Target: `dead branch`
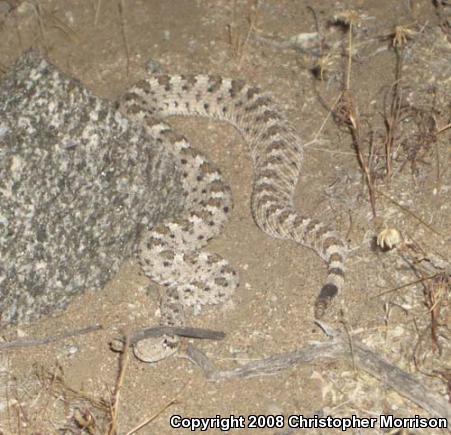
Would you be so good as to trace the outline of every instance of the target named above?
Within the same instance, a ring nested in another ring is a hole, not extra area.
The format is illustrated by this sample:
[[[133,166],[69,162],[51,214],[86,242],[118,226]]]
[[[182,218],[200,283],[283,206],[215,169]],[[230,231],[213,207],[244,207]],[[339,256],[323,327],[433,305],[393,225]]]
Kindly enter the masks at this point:
[[[300,364],[309,364],[320,361],[329,360],[343,360],[347,362],[354,361],[356,368],[364,371],[393,389],[406,398],[427,411],[434,417],[444,417],[451,421],[451,408],[445,399],[431,392],[412,375],[393,365],[353,338],[353,352],[351,356],[348,336],[336,333],[332,340],[306,346],[296,351],[272,356],[237,368],[221,370],[217,368],[211,360],[199,350],[192,346],[188,346],[186,357],[201,368],[206,378],[211,381],[219,381],[238,377],[244,378],[268,375],[272,375]]]
[[[13,342],[0,343],[0,352],[9,350],[25,348],[44,345],[60,341],[67,338],[86,334],[104,329],[102,325],[94,325],[88,327],[72,331],[69,331],[52,337],[48,337],[43,339],[24,339],[12,341]]]

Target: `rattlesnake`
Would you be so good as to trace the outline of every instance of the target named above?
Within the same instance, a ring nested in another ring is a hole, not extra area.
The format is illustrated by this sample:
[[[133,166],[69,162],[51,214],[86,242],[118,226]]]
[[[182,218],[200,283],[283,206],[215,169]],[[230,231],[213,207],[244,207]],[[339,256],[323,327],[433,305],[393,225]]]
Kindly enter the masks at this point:
[[[332,299],[342,288],[344,283],[344,264],[348,248],[339,233],[330,230],[322,223],[302,215],[293,207],[293,196],[300,172],[303,152],[301,140],[275,103],[270,95],[241,81],[206,75],[159,75],[140,82],[131,88],[120,101],[120,110],[130,118],[144,123],[149,134],[158,141],[172,144],[171,152],[183,171],[183,188],[186,199],[185,212],[178,219],[161,223],[145,232],[137,249],[138,260],[145,274],[154,281],[167,288],[161,302],[161,325],[182,326],[185,322],[184,307],[192,305],[197,312],[201,305],[224,302],[238,286],[238,278],[228,262],[217,255],[200,250],[209,240],[220,232],[232,207],[231,192],[217,169],[189,145],[186,139],[172,131],[161,119],[173,115],[196,115],[230,122],[240,132],[249,145],[254,167],[254,183],[251,201],[252,214],[257,225],[267,234],[276,238],[293,240],[314,250],[327,263],[328,275],[315,304],[315,317],[321,317]],[[134,350],[138,357],[146,361],[157,361],[170,355],[177,349],[177,338],[166,336],[158,339],[148,339]]]

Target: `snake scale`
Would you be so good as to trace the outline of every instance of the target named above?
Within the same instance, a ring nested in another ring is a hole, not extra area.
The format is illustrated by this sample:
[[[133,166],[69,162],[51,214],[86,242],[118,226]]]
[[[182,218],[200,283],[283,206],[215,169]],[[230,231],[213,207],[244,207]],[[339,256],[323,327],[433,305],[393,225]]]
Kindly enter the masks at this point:
[[[251,202],[252,215],[258,227],[271,237],[292,240],[315,251],[326,263],[328,271],[326,280],[315,302],[314,317],[321,317],[334,297],[340,292],[344,284],[344,265],[348,250],[342,236],[317,220],[305,216],[293,206],[294,191],[302,168],[303,148],[301,140],[271,96],[257,87],[249,85],[242,81],[207,75],[158,75],[139,82],[124,95],[120,102],[120,109],[128,117],[144,124],[149,134],[157,141],[170,144],[172,154],[182,169],[182,179],[186,211],[175,219],[166,221],[148,229],[137,249],[137,256],[146,276],[166,288],[161,301],[161,325],[183,326],[185,322],[185,307],[192,306],[196,313],[203,304],[215,304],[223,302],[230,296],[238,285],[237,275],[228,262],[219,256],[202,250],[203,246],[219,233],[227,220],[232,208],[231,192],[217,168],[191,146],[184,137],[174,132],[162,119],[173,115],[198,116],[229,122],[238,130],[248,144],[253,161],[254,181]],[[176,351],[178,341],[177,337],[166,336],[146,340],[135,351],[142,360],[153,362],[162,359]]]

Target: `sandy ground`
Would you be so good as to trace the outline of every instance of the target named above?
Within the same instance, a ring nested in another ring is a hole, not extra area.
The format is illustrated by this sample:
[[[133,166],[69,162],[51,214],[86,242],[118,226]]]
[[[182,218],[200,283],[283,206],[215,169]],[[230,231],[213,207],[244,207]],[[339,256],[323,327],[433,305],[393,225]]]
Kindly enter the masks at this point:
[[[4,13],[0,22],[0,69],[5,70],[27,47],[39,48],[59,68],[81,81],[97,95],[115,100],[134,82],[147,75],[146,66],[152,59],[168,73],[211,73],[241,78],[272,91],[307,144],[305,162],[295,205],[344,232],[352,249],[345,293],[340,296],[326,320],[333,328],[345,329],[379,355],[416,377],[434,393],[448,401],[450,376],[450,292],[444,280],[433,318],[427,304],[439,283],[433,280],[379,295],[425,277],[397,251],[374,250],[374,240],[380,228],[397,228],[408,240],[413,240],[425,256],[432,254],[449,262],[451,217],[449,148],[450,130],[442,130],[429,145],[406,151],[400,138],[392,177],[388,179],[383,172],[383,96],[395,81],[397,59],[391,35],[395,26],[406,26],[406,44],[422,44],[427,35],[437,31],[441,54],[430,58],[440,63],[450,50],[442,11],[426,0],[396,2],[355,0],[331,2],[297,1],[265,1],[187,0],[183,1],[139,0],[101,2],[95,26],[97,1],[42,0],[36,8],[27,2],[11,1],[12,9]],[[89,291],[75,300],[65,312],[30,325],[15,326],[1,332],[5,339],[40,338],[99,323],[104,330],[44,346],[0,353],[0,434],[107,433],[108,413],[96,407],[92,399],[110,400],[117,378],[120,357],[109,349],[109,341],[125,332],[157,323],[159,288],[140,275],[137,263],[131,259],[102,291]],[[211,243],[208,249],[229,259],[241,276],[241,284],[230,305],[212,308],[192,319],[191,325],[225,331],[224,341],[195,343],[220,367],[228,368],[327,339],[313,323],[312,304],[325,276],[325,266],[315,254],[292,243],[270,239],[254,225],[249,207],[253,168],[244,142],[230,126],[197,119],[170,119],[171,124],[220,166],[234,193],[235,211],[223,234]],[[123,434],[152,416],[156,417],[138,433],[149,434],[170,434],[169,416],[206,417],[237,415],[321,415],[375,417],[385,413],[406,417],[430,414],[345,361],[319,361],[270,375],[212,383],[187,359],[174,357],[151,367],[130,357],[121,386],[118,413],[118,433]],[[327,115],[343,88],[348,32],[346,26],[328,25],[340,13],[349,18],[349,10],[355,10],[351,87],[361,123],[372,127],[376,152],[377,219],[373,219],[365,178],[355,154],[349,129]],[[428,86],[438,86],[438,99],[422,101],[424,111],[436,117],[435,133],[450,122],[449,77],[438,81],[432,62],[426,70]],[[325,42],[321,48],[293,49],[276,45],[296,35],[317,31],[311,6]],[[414,61],[405,74],[411,95],[429,95],[422,81],[415,82]],[[405,135],[414,130],[418,119],[413,116],[399,128]],[[290,433],[286,427],[259,429],[259,433]],[[94,416],[97,422],[81,429],[82,417]],[[45,373],[61,375],[66,385],[50,381]],[[387,433],[380,429],[354,430],[350,433]],[[324,80],[317,79],[311,71],[317,67]],[[417,433],[443,433],[430,428]],[[250,428],[230,433],[254,433]],[[307,433],[335,433],[330,429]],[[435,340],[432,325],[438,326]]]

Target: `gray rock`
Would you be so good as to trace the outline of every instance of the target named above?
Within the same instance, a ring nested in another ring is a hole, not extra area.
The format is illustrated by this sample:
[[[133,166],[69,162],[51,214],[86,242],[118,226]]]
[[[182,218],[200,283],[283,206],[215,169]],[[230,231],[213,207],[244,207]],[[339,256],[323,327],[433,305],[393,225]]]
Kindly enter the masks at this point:
[[[174,215],[184,207],[178,169],[160,139],[150,137],[141,126],[133,124],[117,111],[114,104],[94,96],[77,81],[69,78],[35,52],[31,51],[23,55],[0,82],[0,325],[33,320],[64,308],[74,296],[88,288],[101,288],[117,270],[120,264],[131,255],[140,232],[147,225],[161,221],[165,217]]]

